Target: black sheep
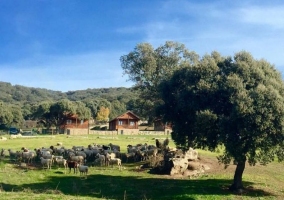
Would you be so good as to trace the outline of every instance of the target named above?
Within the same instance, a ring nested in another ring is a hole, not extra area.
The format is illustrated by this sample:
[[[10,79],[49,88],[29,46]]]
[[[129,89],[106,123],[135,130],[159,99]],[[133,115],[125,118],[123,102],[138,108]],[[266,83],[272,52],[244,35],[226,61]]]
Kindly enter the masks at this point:
[[[69,173],[71,173],[71,172],[72,167],[74,169],[74,173],[77,173],[77,171],[79,164],[77,162],[73,161],[67,161],[67,164],[69,169]]]

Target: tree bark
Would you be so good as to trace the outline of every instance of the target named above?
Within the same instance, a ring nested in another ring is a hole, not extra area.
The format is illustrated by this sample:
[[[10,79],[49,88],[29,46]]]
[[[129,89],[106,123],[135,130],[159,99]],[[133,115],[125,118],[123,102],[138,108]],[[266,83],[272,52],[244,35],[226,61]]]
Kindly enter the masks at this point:
[[[235,191],[240,191],[238,190],[243,189],[242,178],[243,173],[245,168],[246,159],[245,159],[241,161],[238,161],[238,163],[235,171],[233,184],[230,186],[230,190]]]

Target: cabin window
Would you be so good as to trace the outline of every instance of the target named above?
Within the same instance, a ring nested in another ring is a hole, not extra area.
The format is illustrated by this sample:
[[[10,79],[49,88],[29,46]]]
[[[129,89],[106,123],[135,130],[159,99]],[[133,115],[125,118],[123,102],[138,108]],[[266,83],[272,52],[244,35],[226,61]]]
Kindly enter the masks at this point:
[[[130,126],[134,126],[134,122],[132,120],[130,123]]]
[[[118,125],[122,125],[123,123],[123,121],[118,121]]]
[[[80,122],[81,126],[84,122],[84,120],[81,120]]]
[[[67,119],[66,124],[72,124],[72,120],[71,119]]]

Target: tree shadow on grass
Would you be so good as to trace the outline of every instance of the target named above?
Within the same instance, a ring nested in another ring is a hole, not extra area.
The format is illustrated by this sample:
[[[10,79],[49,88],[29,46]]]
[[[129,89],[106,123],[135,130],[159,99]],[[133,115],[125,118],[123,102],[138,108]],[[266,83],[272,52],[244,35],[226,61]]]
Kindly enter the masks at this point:
[[[218,179],[209,179],[193,180],[158,178],[160,177],[150,178],[145,178],[130,176],[125,176],[95,175],[87,175],[87,178],[83,176],[49,176],[45,182],[32,184],[13,185],[4,183],[0,183],[2,190],[9,192],[23,191],[26,189],[35,193],[47,193],[71,195],[77,196],[98,198],[113,199],[161,199],[165,200],[170,199],[175,199],[179,200],[188,199],[195,199],[203,195],[212,196],[213,194],[215,198],[223,199],[233,194],[227,189],[232,180]],[[258,197],[273,196],[273,195],[262,190],[255,190],[251,189],[241,195],[243,196],[254,197]],[[248,185],[252,188],[253,183],[249,182],[244,182],[244,185]]]

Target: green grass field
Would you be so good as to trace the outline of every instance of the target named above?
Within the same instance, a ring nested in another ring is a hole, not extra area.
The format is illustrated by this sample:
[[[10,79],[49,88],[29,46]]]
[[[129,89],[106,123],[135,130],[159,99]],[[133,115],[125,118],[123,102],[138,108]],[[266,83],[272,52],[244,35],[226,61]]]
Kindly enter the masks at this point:
[[[68,172],[65,174],[64,169],[55,167],[50,170],[43,169],[37,165],[27,168],[21,168],[16,164],[10,161],[6,150],[6,156],[0,160],[0,199],[49,199],[53,200],[58,199],[74,200],[87,199],[123,199],[127,200],[148,199],[178,200],[191,199],[280,199],[284,199],[284,182],[283,163],[272,163],[267,166],[257,165],[253,167],[247,166],[243,176],[244,186],[248,189],[241,195],[234,194],[228,191],[228,187],[232,182],[235,165],[230,166],[226,169],[219,165],[215,164],[216,169],[210,170],[203,175],[195,179],[191,179],[187,177],[172,177],[168,175],[160,175],[150,174],[148,170],[136,169],[142,163],[123,163],[123,168],[120,172],[117,167],[90,167],[88,177]],[[25,138],[9,139],[6,141],[0,141],[0,148],[18,150],[24,147],[31,149],[52,146],[58,142],[62,142],[64,147],[69,148],[75,145],[81,145],[86,146],[91,143],[106,144],[112,143],[121,145],[121,151],[125,153],[127,144],[135,144],[142,143],[155,144],[155,139],[160,138],[164,139],[164,136],[100,136],[96,135],[82,136],[75,136],[57,135],[52,137]],[[201,157],[211,160],[216,164],[218,154],[199,150]],[[175,146],[171,141],[170,146]]]

